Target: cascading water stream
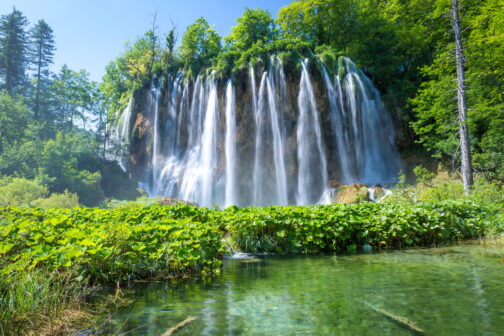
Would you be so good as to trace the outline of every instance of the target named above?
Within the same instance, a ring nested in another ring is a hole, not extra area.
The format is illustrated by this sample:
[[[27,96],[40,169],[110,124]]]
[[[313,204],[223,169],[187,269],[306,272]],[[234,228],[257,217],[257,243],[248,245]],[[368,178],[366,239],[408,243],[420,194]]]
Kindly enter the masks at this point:
[[[237,198],[236,191],[236,142],[235,97],[235,92],[231,80],[228,80],[226,91],[226,127],[225,148],[226,166],[225,197],[225,207],[233,205]]]
[[[203,206],[211,206],[213,201],[213,191],[212,184],[216,175],[215,171],[217,167],[217,139],[218,135],[217,131],[218,113],[218,107],[217,84],[213,78],[208,80],[209,94],[207,108],[205,115],[202,137],[201,164],[202,175],[201,182],[201,195],[200,204]]]
[[[114,151],[116,151],[115,156],[121,168],[126,171],[127,169],[127,160],[125,160],[123,151],[125,146],[128,146],[130,142],[133,105],[133,96],[129,100],[127,105],[122,112],[119,117],[119,119],[115,129],[114,128],[112,143],[119,145],[119,149]]]
[[[258,79],[254,67],[250,66],[246,83],[237,78],[220,80],[215,73],[198,75],[194,80],[180,72],[153,86],[147,98],[135,97],[124,110],[115,128],[115,140],[129,149],[128,162],[119,154],[118,159],[124,169],[130,169],[150,195],[171,197],[198,203],[202,206],[315,204],[330,202],[330,184],[364,183],[369,185],[393,183],[400,166],[398,153],[394,145],[394,134],[391,120],[370,80],[349,59],[341,59],[339,69],[322,69],[320,82],[311,78],[307,60],[300,61],[301,70],[296,76],[292,70],[285,73],[279,57],[272,56]]]
[[[258,95],[258,101],[254,105],[255,135],[255,152],[254,157],[253,180],[253,184],[252,188],[253,194],[252,199],[254,205],[262,205],[263,191],[264,182],[263,175],[264,170],[262,165],[263,135],[263,113],[265,106],[265,99],[264,101],[266,83],[267,73],[264,71],[260,84]]]
[[[302,205],[318,203],[327,192],[328,184],[327,162],[322,137],[316,104],[307,66],[307,59],[302,62],[302,71],[300,83],[300,89],[298,98],[299,116],[297,126],[297,134],[298,178],[297,203]]]
[[[329,103],[330,118],[332,129],[334,135],[333,139],[336,150],[337,148],[336,155],[340,166],[341,176],[341,183],[345,184],[349,184],[353,183],[353,179],[351,175],[351,168],[347,153],[345,146],[344,125],[343,121],[344,117],[342,114],[341,105],[339,106],[336,92],[327,70],[322,64],[324,80],[326,86]]]
[[[157,190],[159,185],[158,181],[158,177],[160,154],[160,147],[159,130],[160,126],[159,119],[159,109],[161,90],[161,82],[160,80],[157,86],[152,85],[151,90],[151,102],[150,104],[154,106],[154,113],[153,136],[153,143],[152,164],[151,162],[152,170],[152,186],[150,189],[152,194],[157,194]]]
[[[384,107],[377,90],[370,81],[349,59],[345,59],[345,69],[347,74],[339,86],[345,99],[342,99],[343,109],[347,110],[345,124],[351,126],[344,129],[349,133],[346,137],[347,153],[353,153],[354,166],[350,169],[353,173],[353,181],[373,185],[379,183],[392,183],[396,177],[392,174],[398,172],[400,165],[399,158],[394,143],[394,132],[390,118]]]
[[[287,205],[288,201],[287,178],[286,173],[284,149],[284,140],[282,135],[281,126],[277,110],[275,86],[274,85],[274,75],[279,76],[279,72],[280,68],[276,66],[276,70],[272,70],[267,78],[268,105],[270,113],[269,115],[271,124],[273,143],[273,154],[275,170],[276,190],[277,205]]]

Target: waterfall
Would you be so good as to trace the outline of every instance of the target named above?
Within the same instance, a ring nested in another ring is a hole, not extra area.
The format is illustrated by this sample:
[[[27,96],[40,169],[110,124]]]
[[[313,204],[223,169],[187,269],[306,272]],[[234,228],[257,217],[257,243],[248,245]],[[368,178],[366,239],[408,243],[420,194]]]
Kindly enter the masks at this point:
[[[160,126],[159,119],[159,107],[161,91],[161,80],[156,88],[153,83],[151,88],[150,105],[154,107],[154,113],[153,136],[152,164],[151,162],[152,169],[152,182],[151,193],[156,194],[159,186],[158,179],[158,175],[160,155],[160,148],[159,130]]]
[[[285,85],[282,68],[277,66],[276,71],[272,70],[267,79],[268,102],[270,114],[271,127],[273,138],[273,154],[275,170],[276,190],[277,205],[288,205],[288,200],[287,181],[285,164],[284,145],[283,133],[281,129],[282,122],[281,124],[277,110],[276,94],[275,87],[274,76],[280,76],[281,86]]]
[[[217,129],[218,107],[217,84],[213,78],[208,81],[209,89],[209,94],[206,113],[205,114],[204,124],[202,136],[201,163],[202,174],[201,193],[201,198],[199,201],[202,206],[211,206],[213,201],[213,193],[212,183],[214,183],[215,175],[215,171],[217,167]]]
[[[322,197],[326,194],[328,183],[327,163],[322,136],[315,99],[307,67],[307,59],[302,62],[302,71],[298,98],[299,116],[297,126],[297,134],[298,178],[297,203],[302,205],[320,202]]]
[[[200,112],[202,108],[201,106],[204,100],[204,93],[202,81],[201,76],[198,76],[194,85],[194,88],[190,112],[189,125],[189,136],[188,145],[192,146],[196,145],[198,136],[201,132],[201,116]]]
[[[166,196],[198,203],[202,206],[315,204],[331,202],[331,185],[358,183],[370,185],[393,183],[400,166],[399,156],[394,145],[394,132],[391,119],[371,81],[348,58],[341,58],[334,69],[321,64],[320,76],[315,75],[315,64],[302,59],[299,71],[291,70],[284,72],[284,65],[274,54],[265,65],[251,66],[241,77],[223,78],[215,73],[201,73],[194,79],[181,72],[166,77],[162,85],[160,80],[141,96],[131,100],[123,111],[114,130],[114,140],[129,149],[127,155],[116,157],[124,170],[129,170],[151,196]]]
[[[360,183],[372,185],[382,183],[392,183],[400,167],[399,157],[394,144],[394,131],[390,117],[382,102],[378,91],[371,82],[355,65],[352,61],[343,57],[344,77],[335,76],[333,86],[326,70],[323,71],[330,104],[331,123],[335,137],[341,172],[341,182],[345,184]]]
[[[118,122],[114,130],[112,138],[112,143],[120,145],[120,147],[112,157],[116,159],[123,170],[127,170],[127,161],[124,156],[124,146],[128,146],[131,134],[131,129],[133,106],[133,96],[129,100],[127,105],[120,114]]]
[[[263,176],[264,171],[262,162],[263,152],[262,154],[263,146],[263,111],[265,107],[265,102],[264,98],[265,94],[265,88],[267,73],[264,72],[261,79],[257,102],[253,104],[254,106],[255,136],[255,153],[254,157],[253,180],[252,190],[253,192],[252,200],[254,205],[263,205],[264,192],[263,191],[265,183]]]
[[[235,108],[235,92],[231,80],[228,80],[226,91],[226,127],[225,150],[226,163],[225,202],[225,206],[233,205],[237,201],[236,188],[236,131]]]
[[[335,146],[337,159],[341,173],[341,183],[345,184],[349,184],[353,183],[353,179],[351,175],[352,170],[350,165],[348,153],[345,147],[346,140],[344,130],[344,117],[338,97],[332,81],[326,68],[322,64],[324,80],[326,86],[329,103],[329,110],[331,125],[333,133],[333,137],[332,139]],[[334,79],[338,82],[338,77]]]

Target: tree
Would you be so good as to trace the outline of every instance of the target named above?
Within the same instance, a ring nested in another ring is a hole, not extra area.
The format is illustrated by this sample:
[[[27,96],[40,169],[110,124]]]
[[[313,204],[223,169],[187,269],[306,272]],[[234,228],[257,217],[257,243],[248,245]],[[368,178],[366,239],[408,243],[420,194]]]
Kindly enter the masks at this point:
[[[161,64],[163,65],[165,73],[169,73],[179,66],[177,63],[175,52],[175,48],[178,38],[178,34],[175,26],[172,22],[172,28],[168,32],[165,39],[165,44],[166,48],[164,52],[161,57]]]
[[[487,0],[479,3],[477,9],[473,10],[471,14],[464,23],[465,28],[470,31],[465,40],[467,60],[467,80],[470,85],[467,90],[470,122],[476,126],[471,131],[471,142],[473,146],[473,160],[474,170],[490,179],[499,179],[504,183],[504,152],[502,144],[504,143],[504,52],[504,10],[504,0],[493,1]]]
[[[198,74],[201,69],[209,67],[218,55],[221,49],[221,38],[212,27],[211,28],[205,18],[199,17],[194,24],[188,26],[188,27],[182,38],[182,42],[179,51],[180,57],[184,65],[193,75]]]
[[[27,126],[29,111],[27,107],[20,101],[13,98],[5,90],[0,92],[0,155],[6,150],[6,146],[15,146],[21,142],[23,138],[24,132]]]
[[[153,30],[150,30],[145,33],[143,37],[137,40],[133,45],[127,43],[125,55],[117,60],[120,68],[127,71],[130,80],[142,86],[147,81],[149,81],[153,73],[154,64],[159,60],[161,52],[158,39]]]
[[[500,0],[465,0],[462,14],[458,16],[464,29],[460,33],[464,43],[464,72],[467,88],[465,88],[467,105],[471,107],[467,112],[466,129],[471,135],[471,155],[474,159],[474,170],[490,179],[504,181],[504,152],[501,147],[504,140],[504,55],[501,51],[504,47],[504,14],[503,9],[504,1]],[[450,159],[453,164],[462,165],[458,111],[458,102],[454,94],[457,90],[457,66],[454,55],[455,46],[452,29],[449,22],[441,27],[445,30],[445,37],[438,40],[434,48],[434,61],[421,69],[422,85],[415,98],[410,101],[414,109],[416,120],[412,124],[420,142],[437,157],[443,159]],[[445,6],[440,12],[452,14],[450,2],[445,2]]]
[[[177,38],[175,34],[175,30],[173,27],[168,33],[166,37],[166,50],[167,52],[170,56],[173,55],[174,49],[177,39]]]
[[[304,41],[311,42],[315,46],[324,45],[329,45],[337,48],[341,48],[351,42],[356,34],[356,31],[359,15],[357,3],[355,0],[297,0],[279,10],[277,22],[286,38],[299,38]]]
[[[335,54],[349,57],[370,77],[380,90],[386,105],[393,114],[394,118],[401,127],[398,133],[399,143],[403,148],[409,146],[414,140],[414,135],[409,129],[409,121],[414,117],[408,100],[416,94],[422,80],[419,69],[432,62],[434,49],[443,36],[443,30],[450,22],[438,13],[437,9],[439,0],[413,0],[409,1],[397,0],[378,1],[374,0],[297,0],[279,10],[277,22],[285,38],[302,40],[311,43],[313,49],[332,48]]]
[[[85,127],[86,123],[93,114],[94,108],[93,109],[94,100],[97,96],[98,87],[96,83],[89,80],[89,73],[83,70],[77,71],[71,70],[68,66],[64,65],[51,84],[50,89],[51,93],[52,117],[53,122],[63,130],[67,132],[72,130],[75,125]]]
[[[465,192],[468,193],[474,182],[473,181],[472,162],[469,135],[467,120],[467,103],[466,92],[465,69],[464,70],[465,62],[463,52],[463,47],[461,33],[461,29],[459,17],[459,11],[458,0],[452,0],[453,29],[455,40],[456,70],[457,68],[457,90],[458,112],[459,133],[461,153],[461,170],[463,183]]]
[[[25,30],[28,22],[21,12],[14,8],[12,13],[0,17],[0,77],[3,77],[3,86],[10,94],[17,93],[19,89],[25,83],[25,73],[28,64],[27,51],[27,39]]]
[[[103,192],[100,188],[100,182],[101,176],[99,172],[92,172],[80,167],[84,161],[97,157],[96,153],[98,146],[89,135],[84,132],[76,131],[67,134],[57,133],[55,138],[49,140],[45,143],[41,155],[41,161],[39,171],[41,176],[45,176],[45,183],[51,192],[56,192],[61,193],[67,190],[78,194],[80,202],[87,206],[96,206],[103,200],[104,196]]]
[[[244,51],[250,49],[255,44],[259,43],[266,44],[270,43],[276,39],[278,34],[274,21],[269,12],[262,9],[252,9],[246,8],[242,16],[237,19],[238,25],[234,26],[230,35],[225,37],[226,42],[230,45],[232,49],[236,49],[240,51]]]
[[[34,109],[34,115],[35,119],[38,119],[40,113],[41,97],[41,92],[44,88],[46,80],[49,74],[48,68],[53,62],[53,57],[55,49],[53,32],[51,28],[44,20],[40,20],[30,31],[31,62],[35,71],[35,80],[36,89]]]

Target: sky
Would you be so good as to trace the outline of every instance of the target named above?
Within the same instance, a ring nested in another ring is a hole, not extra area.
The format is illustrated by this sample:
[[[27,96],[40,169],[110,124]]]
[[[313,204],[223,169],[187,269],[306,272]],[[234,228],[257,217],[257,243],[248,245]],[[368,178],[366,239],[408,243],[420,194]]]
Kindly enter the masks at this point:
[[[105,66],[122,52],[126,41],[134,40],[150,29],[154,14],[157,13],[158,32],[163,34],[172,28],[172,22],[176,25],[179,32],[179,42],[187,26],[202,16],[213,26],[221,36],[227,35],[236,23],[236,19],[241,15],[245,7],[267,9],[275,18],[279,9],[292,1],[289,0],[100,0],[0,0],[0,15],[11,13],[13,6],[22,12],[32,24],[43,18],[53,28],[57,49],[55,54],[53,71],[58,71],[64,63],[74,70],[84,69],[89,72],[92,80],[99,81],[104,73]]]

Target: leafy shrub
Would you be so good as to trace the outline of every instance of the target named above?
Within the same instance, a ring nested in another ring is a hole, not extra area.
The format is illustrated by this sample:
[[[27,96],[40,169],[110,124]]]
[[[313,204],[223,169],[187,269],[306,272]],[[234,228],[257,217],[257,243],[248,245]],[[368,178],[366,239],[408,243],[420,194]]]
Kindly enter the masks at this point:
[[[450,241],[477,237],[484,234],[493,217],[494,211],[468,201],[449,201],[447,202],[408,204],[379,204],[375,203],[341,204],[326,206],[249,208],[245,209],[229,208],[223,211],[218,221],[230,231],[237,247],[248,252],[312,252],[345,250],[348,246],[368,244],[375,247],[385,247],[428,246]]]
[[[49,198],[41,198],[31,202],[32,206],[41,208],[45,209],[58,208],[71,208],[78,207],[79,205],[78,195],[75,193],[71,193],[66,190],[62,194],[56,193],[51,194]]]
[[[152,205],[106,209],[77,208],[69,210],[61,209],[42,210],[26,208],[0,208],[0,256],[0,268],[3,275],[40,267],[51,269],[72,269],[82,276],[88,276],[95,281],[116,281],[160,275],[178,275],[190,272],[212,273],[219,270],[221,256],[224,251],[222,237],[229,232],[234,245],[244,252],[315,252],[344,250],[351,246],[368,244],[377,248],[386,247],[429,246],[451,241],[482,236],[491,228],[502,230],[502,213],[497,209],[465,200],[428,203],[400,204],[363,203],[307,206],[230,208],[223,210],[192,207],[184,204],[169,206]]]
[[[477,178],[473,187],[473,189],[469,197],[475,201],[481,202],[485,204],[493,204],[500,207],[504,210],[504,185],[497,183],[493,183],[489,182],[485,179],[481,178]]]
[[[420,165],[413,170],[418,180],[416,185],[407,185],[405,175],[401,174],[398,178],[398,182],[393,190],[393,194],[385,198],[384,202],[389,203],[396,203],[435,202],[446,200],[468,199],[475,202],[499,207],[504,210],[504,186],[498,182],[491,182],[480,176],[476,177],[474,185],[469,195],[465,195],[462,183],[458,176],[454,176],[445,171],[441,170],[436,174],[432,173]]]
[[[104,282],[126,280],[138,277],[142,278],[157,275],[178,275],[189,272],[199,272],[207,273],[218,272],[223,249],[221,241],[221,235],[216,226],[205,224],[189,219],[174,219],[170,214],[170,207],[153,206],[149,207],[119,208],[110,210],[89,208],[57,209],[43,211],[39,209],[11,208],[0,209],[0,235],[3,239],[0,243],[0,271],[5,275],[40,267],[51,270],[56,269],[75,269],[80,277],[89,277],[94,281]]]
[[[123,200],[134,200],[141,195],[137,189],[137,183],[129,178],[128,174],[122,170],[117,162],[112,162],[104,160],[97,160],[99,164],[94,165],[98,167],[93,167],[95,171],[100,171],[102,178],[100,181],[100,186],[106,197],[111,197]]]
[[[92,148],[87,145],[88,140],[85,134],[73,134],[73,135],[58,133],[55,138],[48,141],[44,144],[44,148],[41,155],[41,164],[39,173],[48,177],[47,184],[51,192],[63,192],[67,190],[78,194],[80,203],[87,206],[98,206],[106,198],[100,186],[100,182],[102,177],[100,171],[92,171],[80,168],[91,165],[88,163],[84,164],[93,157]]]
[[[37,181],[20,178],[5,178],[0,181],[0,206],[29,206],[32,201],[41,198],[46,197],[48,193],[47,187],[40,185]]]
[[[394,189],[391,195],[387,196],[383,201],[383,203],[401,204],[402,203],[413,203],[417,201],[417,191],[415,187],[407,184],[406,181],[406,175],[401,172],[398,177],[398,180]]]
[[[152,205],[154,204],[158,204],[161,198],[159,197],[154,197],[142,196],[137,198],[137,199],[133,201],[121,200],[113,199],[106,202],[106,207],[112,209],[112,208],[125,207],[146,206]]]

